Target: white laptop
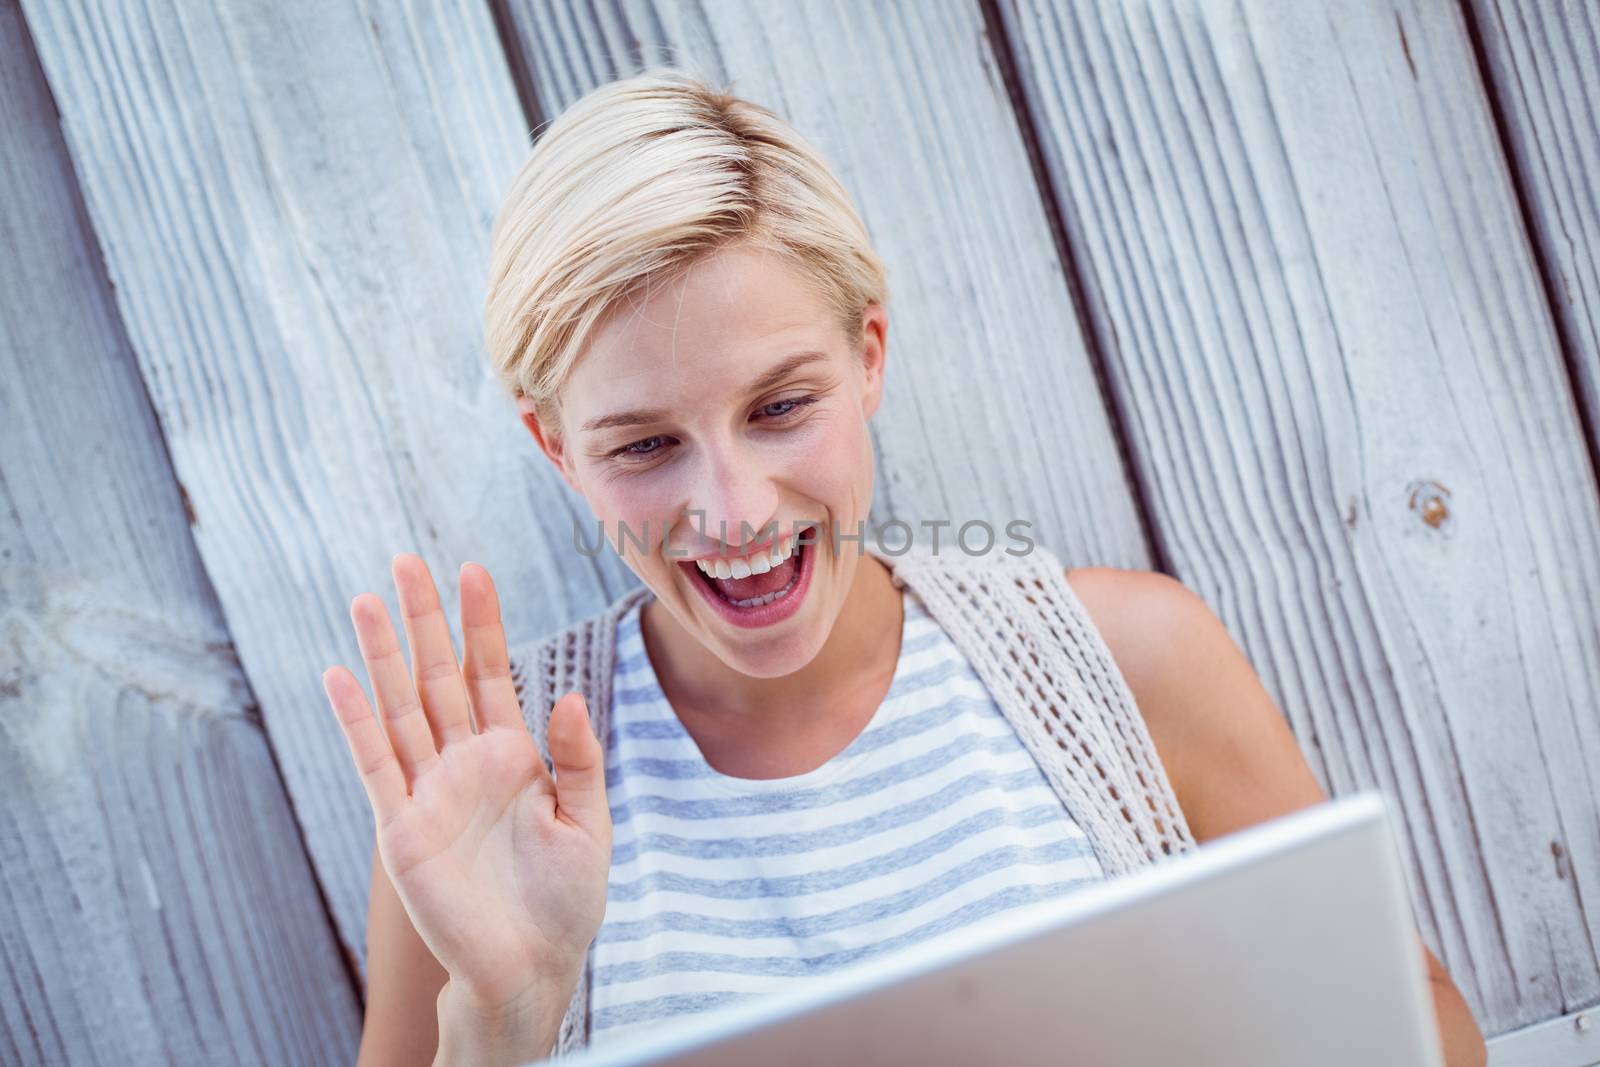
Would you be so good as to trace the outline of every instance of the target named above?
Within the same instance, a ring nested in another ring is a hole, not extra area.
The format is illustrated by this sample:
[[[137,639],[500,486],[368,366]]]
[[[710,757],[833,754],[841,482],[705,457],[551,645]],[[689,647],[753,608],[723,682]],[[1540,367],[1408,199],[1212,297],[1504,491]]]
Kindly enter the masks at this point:
[[[1423,957],[1382,795],[1364,791],[1209,841],[1191,853],[808,980],[794,987],[600,1044],[566,1061],[577,1067],[892,1065],[935,1067],[1000,1064],[1231,1067],[1246,1065],[1442,1067],[1442,1058]]]

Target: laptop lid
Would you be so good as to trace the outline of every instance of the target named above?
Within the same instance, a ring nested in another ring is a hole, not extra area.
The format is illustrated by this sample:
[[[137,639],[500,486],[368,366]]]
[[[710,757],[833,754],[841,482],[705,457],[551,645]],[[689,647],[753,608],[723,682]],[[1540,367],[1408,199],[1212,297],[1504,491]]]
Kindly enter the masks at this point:
[[[817,1064],[919,1065],[1030,1064],[1115,1064],[1125,1067],[1291,1063],[1304,1067],[1392,1064],[1443,1067],[1426,972],[1384,800],[1371,790],[1334,800],[1222,837],[1167,861],[797,983],[796,987],[604,1043],[568,1060],[576,1067],[650,1067]]]

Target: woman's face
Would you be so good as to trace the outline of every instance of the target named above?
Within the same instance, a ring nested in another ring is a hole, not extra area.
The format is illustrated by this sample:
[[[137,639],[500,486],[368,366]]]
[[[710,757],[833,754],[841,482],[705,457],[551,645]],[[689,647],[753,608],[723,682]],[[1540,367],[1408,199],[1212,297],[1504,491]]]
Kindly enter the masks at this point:
[[[613,311],[565,383],[559,398],[561,438],[554,441],[524,404],[524,421],[573,489],[584,495],[610,542],[682,627],[731,667],[754,677],[780,677],[802,668],[818,654],[845,602],[862,556],[861,542],[850,540],[866,522],[873,485],[873,455],[866,423],[880,403],[888,315],[881,305],[868,306],[861,338],[848,338],[800,274],[766,251],[742,244],[724,249],[672,281]],[[722,559],[735,578],[712,582],[695,560]]]

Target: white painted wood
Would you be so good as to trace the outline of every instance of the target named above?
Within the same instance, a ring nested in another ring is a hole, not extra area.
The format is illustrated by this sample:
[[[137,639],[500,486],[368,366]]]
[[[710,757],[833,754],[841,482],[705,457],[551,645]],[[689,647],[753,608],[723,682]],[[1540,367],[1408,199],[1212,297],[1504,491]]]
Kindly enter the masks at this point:
[[[1533,236],[1546,269],[1547,290],[1569,352],[1574,379],[1588,416],[1592,447],[1600,450],[1600,300],[1600,116],[1600,5],[1590,0],[1466,0],[1483,48],[1487,82],[1505,122],[1506,152],[1519,174]]]
[[[141,369],[196,516],[195,538],[228,619],[346,949],[364,964],[372,815],[319,682],[322,670],[341,661],[364,675],[347,612],[352,596],[369,589],[394,602],[388,562],[398,550],[418,550],[432,565],[453,619],[458,564],[477,559],[497,577],[512,638],[529,637],[598,607],[632,580],[614,554],[573,567],[571,518],[576,506],[518,422],[481,353],[481,305],[489,223],[528,142],[487,7],[473,0],[415,5],[225,3],[132,7],[109,0],[68,4],[24,3]]]
[[[1418,925],[1491,1035],[1593,1002],[1600,996],[1600,825],[1595,789],[1600,767],[1600,510],[1571,391],[1459,10],[1439,3],[1282,4],[1275,1],[1085,4],[1039,1],[1000,4],[1086,287],[1159,541],[1170,548],[1176,574],[1216,608],[1289,718],[1320,779],[1335,793],[1378,787],[1399,806]]]
[[[357,994],[325,910],[222,616],[191,539],[183,502],[112,299],[45,85],[15,4],[0,4],[0,249],[0,606],[0,969],[0,1061],[6,1064],[247,1063],[302,1064],[352,1061],[360,1026]]]
[[[1159,538],[1183,578],[1217,607],[1286,711],[1325,785],[1382,788],[1402,806],[1419,924],[1493,1034],[1600,998],[1600,824],[1593,795],[1600,741],[1600,516],[1573,404],[1459,13],[1449,4],[1280,5],[1259,1],[1171,5],[1001,3],[1089,294],[1091,319]],[[611,555],[576,571],[561,553],[583,508],[547,470],[482,367],[479,307],[489,219],[527,141],[485,5],[155,5],[25,2],[132,345],[197,521],[193,532],[251,680],[347,950],[362,957],[371,818],[316,679],[328,662],[359,664],[344,609],[362,588],[385,594],[391,553],[422,550],[450,598],[461,559],[485,561],[500,580],[512,634],[536,634],[594,609],[634,581]],[[836,164],[890,262],[895,296],[888,400],[875,428],[880,462],[876,518],[1034,517],[1042,539],[1074,563],[1149,566],[1137,518],[1008,102],[974,4],[886,3],[852,10],[846,31],[835,5],[630,3],[589,10],[522,2],[512,8],[545,113],[668,47],[792,118]],[[94,638],[102,694],[121,692],[128,633],[216,674],[202,624],[165,615],[185,597],[160,592],[161,612]],[[48,929],[46,893],[24,885],[0,933],[8,961],[35,950],[7,931]],[[41,1002],[0,996],[1,1035],[28,1034]],[[219,694],[164,696],[176,669],[154,673],[155,700],[243,711]],[[162,812],[229,810],[199,785]],[[176,548],[158,537],[124,550],[142,566]],[[151,733],[166,758],[198,741]],[[25,836],[0,832],[8,875]],[[345,1047],[334,1010],[325,1046]],[[40,509],[62,504],[33,482]]]
[[[850,6],[819,2],[712,3],[640,0],[614,5],[574,5],[558,0],[519,0],[509,6],[543,112],[553,117],[587,90],[658,62],[677,62],[779,113],[817,146],[851,194],[889,268],[891,292],[886,397],[872,423],[877,466],[872,520],[903,520],[929,539],[928,521],[949,520],[942,543],[965,521],[982,518],[1000,532],[1013,517],[1032,521],[1034,537],[1074,565],[1151,566],[1137,512],[1010,103],[993,64],[977,4],[915,1]]]
[[[1489,1067],[1594,1067],[1600,1063],[1600,1012],[1591,1009],[1574,1013],[1498,1036],[1488,1041]]]

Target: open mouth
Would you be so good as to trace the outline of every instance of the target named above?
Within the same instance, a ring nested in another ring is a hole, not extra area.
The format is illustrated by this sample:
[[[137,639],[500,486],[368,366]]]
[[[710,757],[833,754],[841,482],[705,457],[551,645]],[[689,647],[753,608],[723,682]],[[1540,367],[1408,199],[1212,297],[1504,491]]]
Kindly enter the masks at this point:
[[[690,579],[703,590],[703,594],[719,614],[740,625],[768,625],[791,615],[808,585],[814,545],[802,543],[801,535],[815,532],[814,523],[777,542],[765,553],[757,553],[738,561],[720,560],[703,566],[698,562],[685,561],[679,564],[692,572]]]
[[[789,556],[762,574],[752,574],[748,577],[712,577],[696,565],[694,572],[711,590],[736,608],[759,608],[788,596],[800,580],[800,564],[807,545],[797,544]],[[750,593],[739,598],[738,592]]]

